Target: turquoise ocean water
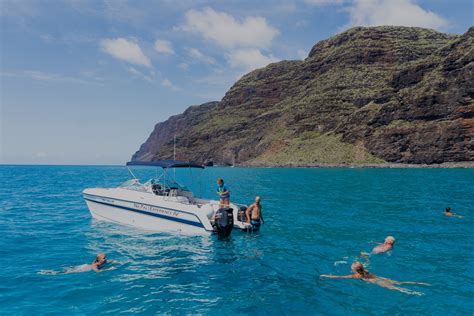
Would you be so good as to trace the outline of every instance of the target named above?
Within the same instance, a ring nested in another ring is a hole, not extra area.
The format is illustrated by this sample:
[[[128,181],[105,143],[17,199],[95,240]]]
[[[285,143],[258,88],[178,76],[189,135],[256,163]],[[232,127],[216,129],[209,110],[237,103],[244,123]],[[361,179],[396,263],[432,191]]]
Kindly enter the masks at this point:
[[[256,194],[261,195],[266,222],[259,234],[248,234],[234,231],[229,241],[219,241],[214,237],[190,237],[144,232],[128,227],[92,220],[80,193],[84,188],[116,186],[129,177],[125,167],[35,166],[0,166],[0,314],[107,314],[130,313],[155,314],[271,314],[352,315],[383,314],[472,315],[474,310],[474,169],[268,169],[212,168],[195,172],[191,176],[184,171],[177,171],[177,178],[205,197],[213,197],[216,177],[223,177],[230,188],[234,202],[250,203]],[[417,281],[431,283],[430,287],[410,285],[406,287],[425,294],[421,296],[399,293],[357,280],[338,280],[320,279],[319,274],[350,274],[350,263],[357,258],[360,251],[371,251],[370,241],[382,241],[389,234],[397,239],[393,252],[372,257],[368,268],[372,273],[400,281]],[[56,270],[91,262],[97,252],[106,252],[109,258],[117,260],[117,269],[98,274],[92,272],[66,275],[42,275],[37,272],[44,270]],[[446,218],[441,212],[448,206],[465,218]],[[154,175],[154,168],[136,170],[143,177]]]

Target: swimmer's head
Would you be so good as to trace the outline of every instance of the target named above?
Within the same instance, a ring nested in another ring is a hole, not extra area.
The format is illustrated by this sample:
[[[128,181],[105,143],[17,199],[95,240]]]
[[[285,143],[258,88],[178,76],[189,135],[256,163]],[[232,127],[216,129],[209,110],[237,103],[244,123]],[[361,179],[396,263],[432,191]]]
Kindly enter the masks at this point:
[[[355,273],[359,274],[364,275],[368,272],[360,262],[354,262],[353,264],[352,262],[351,269],[353,273]]]
[[[106,257],[105,253],[99,253],[96,257],[95,261],[100,264],[104,263],[107,260]]]
[[[389,236],[385,238],[385,243],[387,244],[391,244],[392,246],[395,242],[395,238],[391,236]]]
[[[451,208],[449,207],[448,206],[445,210],[446,213],[450,213],[451,212]]]
[[[255,202],[259,204],[260,204],[261,199],[260,196],[256,196],[255,198]]]
[[[223,185],[224,184],[224,180],[222,178],[218,178],[217,180],[217,184],[219,185]]]

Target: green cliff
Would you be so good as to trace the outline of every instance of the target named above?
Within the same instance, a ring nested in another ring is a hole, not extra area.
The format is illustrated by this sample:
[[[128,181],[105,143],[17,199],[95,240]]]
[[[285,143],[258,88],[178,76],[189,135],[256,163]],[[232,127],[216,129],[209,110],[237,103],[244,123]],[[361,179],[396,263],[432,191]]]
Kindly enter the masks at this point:
[[[423,164],[474,160],[473,140],[474,132],[474,27],[461,36],[445,34],[422,28],[383,26],[385,27],[354,28],[316,44],[304,61],[281,61],[246,74],[231,87],[222,100],[188,108],[185,112],[156,125],[149,138],[131,158],[145,161],[171,158],[173,154],[173,137],[176,133],[177,158],[204,163],[210,161],[221,164],[272,165],[297,165],[353,163],[374,163],[389,162]]]

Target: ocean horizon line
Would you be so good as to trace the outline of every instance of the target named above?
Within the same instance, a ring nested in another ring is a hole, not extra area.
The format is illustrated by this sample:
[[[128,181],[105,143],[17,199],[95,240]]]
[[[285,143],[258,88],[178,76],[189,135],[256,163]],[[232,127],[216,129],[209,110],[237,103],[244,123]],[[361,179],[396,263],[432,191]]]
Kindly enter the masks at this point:
[[[367,163],[333,163],[335,164],[327,163],[302,164],[290,163],[282,165],[250,164],[222,165],[215,165],[207,168],[229,168],[233,167],[237,168],[258,169],[274,168],[277,169],[334,169],[350,169],[354,168],[363,169],[439,169],[466,168],[474,168],[474,161],[460,161],[458,162],[446,162],[438,164],[415,164],[393,163],[375,163],[371,164]],[[14,166],[49,167],[112,167],[125,167],[127,163],[119,164],[67,164],[45,163],[41,164],[37,163],[0,163],[0,166]]]

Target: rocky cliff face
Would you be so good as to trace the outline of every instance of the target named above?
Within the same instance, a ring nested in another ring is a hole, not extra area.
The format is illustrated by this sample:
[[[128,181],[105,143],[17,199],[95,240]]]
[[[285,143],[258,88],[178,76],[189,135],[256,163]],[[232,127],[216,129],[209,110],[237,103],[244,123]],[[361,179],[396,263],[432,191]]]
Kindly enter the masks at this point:
[[[394,27],[354,28],[315,45],[304,61],[282,61],[248,73],[235,83],[220,102],[213,102],[191,107],[184,112],[156,125],[154,131],[131,159],[144,161],[171,158],[173,154],[173,134],[177,139],[177,158],[199,162],[212,161],[219,164],[280,165],[294,164],[299,165],[321,163],[376,163],[380,162],[423,163],[439,163],[451,161],[474,161],[474,27],[461,36],[449,35],[422,28]]]

